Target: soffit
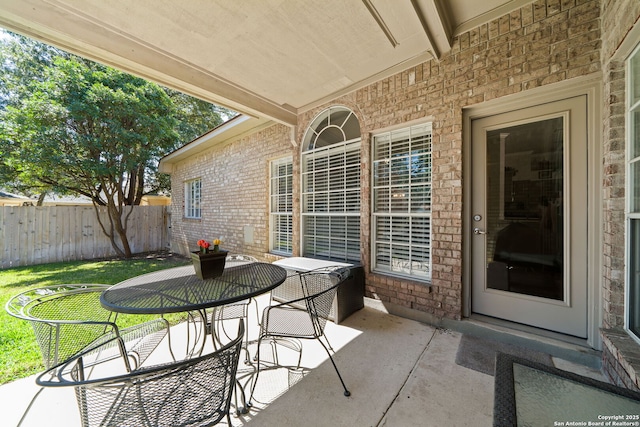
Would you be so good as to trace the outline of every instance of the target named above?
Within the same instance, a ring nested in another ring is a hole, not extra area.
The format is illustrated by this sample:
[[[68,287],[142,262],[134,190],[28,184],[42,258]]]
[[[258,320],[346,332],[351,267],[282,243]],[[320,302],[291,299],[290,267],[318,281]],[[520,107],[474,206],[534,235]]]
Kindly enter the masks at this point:
[[[325,0],[321,1],[289,0],[109,0],[0,0],[0,26],[132,73],[254,117],[264,117],[294,126],[297,114],[330,99],[411,67],[431,58],[439,58],[451,48],[451,41],[456,33],[469,26],[475,26],[515,9],[531,0]]]
[[[160,159],[159,170],[160,172],[172,174],[173,170],[173,165],[190,158],[194,155],[201,153],[215,146],[220,147],[233,142],[243,137],[257,132],[265,128],[273,125],[273,122],[267,118],[254,118],[244,115],[238,115],[186,144],[165,156]]]

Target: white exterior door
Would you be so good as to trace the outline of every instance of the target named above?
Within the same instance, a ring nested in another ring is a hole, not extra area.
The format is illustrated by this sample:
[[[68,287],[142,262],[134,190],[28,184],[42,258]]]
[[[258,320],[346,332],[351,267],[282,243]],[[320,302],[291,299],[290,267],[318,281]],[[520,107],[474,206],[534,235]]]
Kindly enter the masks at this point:
[[[474,120],[471,126],[472,186],[471,251],[472,256],[471,279],[471,312],[584,338],[587,336],[588,258],[588,195],[587,112],[586,95]]]

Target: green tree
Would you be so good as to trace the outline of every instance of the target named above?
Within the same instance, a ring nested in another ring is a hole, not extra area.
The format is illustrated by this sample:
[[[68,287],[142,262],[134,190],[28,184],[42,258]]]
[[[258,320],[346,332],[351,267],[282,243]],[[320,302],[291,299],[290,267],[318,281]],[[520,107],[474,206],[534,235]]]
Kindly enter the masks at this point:
[[[132,256],[127,236],[128,217],[134,205],[138,205],[144,195],[162,190],[169,182],[158,175],[157,166],[160,157],[222,122],[223,115],[231,115],[228,111],[119,71],[67,53],[20,36],[14,35],[0,40],[0,185],[27,194],[53,193],[82,195],[91,199],[95,207],[106,206],[109,220],[101,222],[102,230],[110,239],[115,251],[122,257]]]

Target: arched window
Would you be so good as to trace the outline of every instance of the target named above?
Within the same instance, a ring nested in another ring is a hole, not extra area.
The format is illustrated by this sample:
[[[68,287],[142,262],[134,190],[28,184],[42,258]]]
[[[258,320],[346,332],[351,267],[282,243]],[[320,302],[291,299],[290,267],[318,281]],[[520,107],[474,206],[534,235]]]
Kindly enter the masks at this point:
[[[302,246],[303,256],[360,263],[360,129],[358,120],[351,110],[344,107],[332,107],[319,114],[306,131],[303,141],[302,166]]]
[[[324,147],[360,138],[360,129],[358,120],[351,110],[344,107],[332,107],[319,114],[307,130],[304,140],[304,150],[306,151]]]

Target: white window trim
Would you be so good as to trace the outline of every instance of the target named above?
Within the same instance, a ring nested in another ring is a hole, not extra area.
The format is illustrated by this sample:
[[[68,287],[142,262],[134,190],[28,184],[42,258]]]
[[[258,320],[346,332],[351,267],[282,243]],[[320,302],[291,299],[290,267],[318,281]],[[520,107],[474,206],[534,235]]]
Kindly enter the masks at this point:
[[[288,256],[292,254],[292,250],[287,251],[275,248],[276,220],[275,222],[276,217],[285,216],[289,216],[292,224],[293,211],[274,211],[272,202],[275,195],[273,192],[273,185],[274,179],[280,178],[282,176],[274,176],[274,169],[281,165],[293,164],[293,160],[292,155],[284,158],[274,160],[270,162],[269,196],[269,242],[270,252],[275,254]],[[285,195],[291,198],[290,202],[291,206],[293,202],[293,190],[291,187]],[[288,242],[291,247],[293,242],[292,235],[289,235]],[[293,173],[291,173],[291,182],[293,182]],[[282,194],[278,193],[277,195],[281,196]]]
[[[633,122],[631,116],[632,112],[640,110],[640,100],[632,103],[631,89],[633,83],[631,69],[631,59],[636,55],[640,55],[640,43],[638,43],[628,56],[625,62],[625,153],[625,256],[625,294],[624,329],[636,342],[640,344],[640,336],[630,329],[631,316],[630,312],[632,304],[631,297],[631,287],[633,283],[633,271],[631,271],[631,266],[633,257],[631,245],[631,224],[632,220],[640,220],[640,212],[633,212],[633,203],[634,187],[632,178],[632,164],[640,161],[640,152],[632,160],[633,133],[632,126]]]
[[[201,178],[196,178],[184,182],[184,217],[188,219],[201,219],[202,215],[202,211],[201,207],[202,201],[202,182]],[[199,190],[197,196],[195,195],[193,190],[193,186],[197,181],[199,184]]]
[[[371,165],[371,175],[370,179],[371,187],[371,267],[374,272],[390,276],[410,279],[430,285],[432,277],[432,232],[429,233],[429,259],[427,265],[427,274],[423,276],[407,273],[400,271],[395,271],[385,267],[381,267],[377,265],[377,230],[378,218],[383,217],[399,217],[408,218],[409,222],[413,218],[428,218],[431,226],[432,211],[430,206],[427,212],[410,212],[395,213],[390,210],[387,212],[376,212],[376,206],[375,191],[377,187],[375,184],[375,168],[376,138],[386,134],[390,136],[395,132],[409,131],[413,128],[420,127],[426,128],[431,136],[432,133],[431,121],[418,123],[410,123],[403,127],[396,127],[382,131],[378,131],[372,134]],[[432,177],[428,185],[432,189]],[[431,154],[431,166],[433,163],[433,158]],[[410,242],[409,248],[413,247]]]

